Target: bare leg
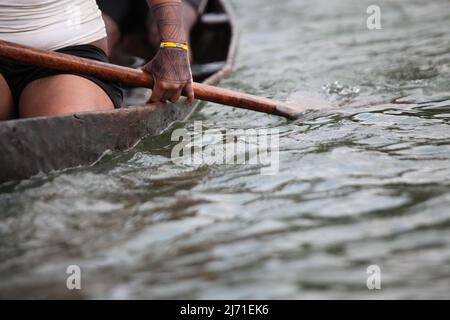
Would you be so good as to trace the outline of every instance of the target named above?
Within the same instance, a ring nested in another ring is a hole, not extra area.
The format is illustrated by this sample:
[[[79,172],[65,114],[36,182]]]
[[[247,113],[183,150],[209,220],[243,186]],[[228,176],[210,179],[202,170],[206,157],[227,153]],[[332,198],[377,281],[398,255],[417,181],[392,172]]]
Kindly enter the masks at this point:
[[[4,120],[8,120],[12,118],[13,116],[13,112],[14,104],[12,95],[9,87],[6,81],[2,75],[0,73],[0,121]]]
[[[33,81],[23,90],[19,104],[20,118],[56,115],[61,115],[81,112],[114,110],[114,104],[104,90],[90,80],[78,76],[62,74]]]

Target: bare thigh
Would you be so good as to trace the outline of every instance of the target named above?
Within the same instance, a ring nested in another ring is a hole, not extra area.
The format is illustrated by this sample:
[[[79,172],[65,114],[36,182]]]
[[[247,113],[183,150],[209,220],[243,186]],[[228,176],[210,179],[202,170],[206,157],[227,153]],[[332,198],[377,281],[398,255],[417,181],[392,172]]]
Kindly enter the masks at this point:
[[[13,116],[13,112],[14,104],[12,95],[9,87],[6,81],[2,75],[0,73],[0,121],[5,120],[11,119]]]
[[[20,118],[43,116],[61,115],[81,112],[114,110],[114,106],[112,101],[103,89],[93,82],[89,80],[79,76],[63,74],[36,80],[30,83],[23,91],[20,100],[19,106]]]

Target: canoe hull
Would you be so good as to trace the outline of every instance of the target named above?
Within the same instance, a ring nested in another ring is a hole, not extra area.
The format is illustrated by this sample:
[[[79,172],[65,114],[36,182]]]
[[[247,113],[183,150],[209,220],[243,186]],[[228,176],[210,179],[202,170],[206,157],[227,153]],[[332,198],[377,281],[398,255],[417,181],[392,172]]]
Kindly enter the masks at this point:
[[[145,135],[157,135],[169,127],[172,122],[186,117],[189,112],[177,105],[169,104],[161,106],[153,105],[142,107],[125,108],[114,112],[89,113],[60,117],[56,117],[50,121],[42,121],[42,119],[30,119],[0,126],[0,148],[2,152],[0,159],[0,181],[7,181],[27,178],[37,173],[91,164],[95,162],[105,153],[131,149]]]

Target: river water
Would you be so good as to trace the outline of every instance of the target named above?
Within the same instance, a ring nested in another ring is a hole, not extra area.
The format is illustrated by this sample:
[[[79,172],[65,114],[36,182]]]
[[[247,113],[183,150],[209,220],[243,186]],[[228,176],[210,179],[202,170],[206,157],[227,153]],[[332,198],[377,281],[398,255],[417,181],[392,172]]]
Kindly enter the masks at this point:
[[[34,298],[203,298],[213,299],[416,298],[450,298],[450,2],[446,0],[376,1],[381,9],[381,30],[368,30],[366,8],[374,1],[358,0],[282,0],[234,1],[242,32],[241,47],[235,71],[221,86],[284,100],[305,101],[310,98],[328,101],[332,108],[307,114],[298,122],[207,103],[192,119],[177,126],[191,130],[194,120],[202,121],[203,129],[270,128],[278,130],[280,167],[277,175],[261,175],[261,165],[174,165],[169,157],[176,142],[171,142],[171,132],[143,141],[136,150],[107,158],[96,166],[52,174],[0,187],[0,296]],[[66,290],[67,265],[79,265],[82,273],[82,291]],[[371,264],[381,269],[381,290],[369,290],[366,285]],[[401,96],[407,104],[388,104]]]

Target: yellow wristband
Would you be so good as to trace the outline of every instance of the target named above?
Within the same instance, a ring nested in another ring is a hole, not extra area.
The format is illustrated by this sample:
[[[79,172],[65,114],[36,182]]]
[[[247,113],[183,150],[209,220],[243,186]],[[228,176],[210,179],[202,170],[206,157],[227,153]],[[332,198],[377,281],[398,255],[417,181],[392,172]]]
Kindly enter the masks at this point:
[[[173,48],[178,48],[182,49],[186,51],[190,50],[189,49],[187,44],[171,42],[161,42],[160,48],[168,47]]]

